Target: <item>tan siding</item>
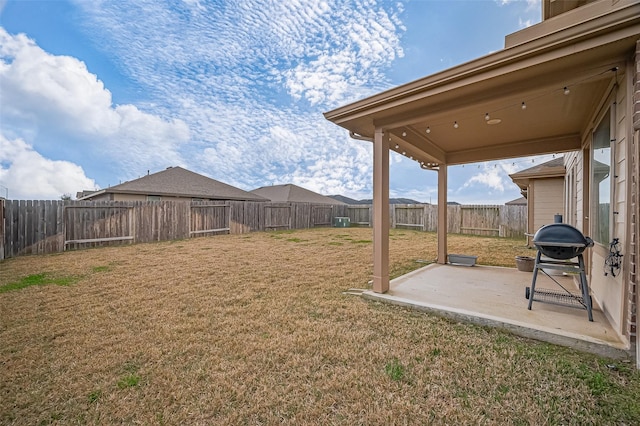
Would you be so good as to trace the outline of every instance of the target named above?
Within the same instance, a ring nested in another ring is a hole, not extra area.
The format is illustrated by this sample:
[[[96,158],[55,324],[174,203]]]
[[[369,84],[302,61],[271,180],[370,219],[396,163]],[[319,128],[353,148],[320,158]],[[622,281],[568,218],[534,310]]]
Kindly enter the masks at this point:
[[[624,263],[628,269],[627,273],[628,277],[627,284],[628,288],[627,325],[630,341],[636,345],[636,367],[640,369],[640,343],[637,338],[637,309],[640,302],[640,293],[638,289],[638,277],[640,272],[640,172],[640,49],[640,39],[636,44],[636,52],[633,63],[629,67],[629,73],[627,77],[627,84],[632,88],[629,93],[633,92],[633,96],[628,96],[629,126],[629,161],[628,188],[629,198],[628,202],[629,226],[629,238],[625,248],[628,252]]]
[[[146,201],[146,196],[144,195],[128,194],[113,194],[114,197],[114,201]]]
[[[126,194],[118,193],[112,195],[116,196],[114,201],[147,201],[147,195],[135,194]],[[161,196],[161,201],[191,201],[191,198],[179,197]]]
[[[563,213],[563,204],[564,180],[561,178],[554,178],[552,179],[536,179],[533,184],[535,196],[535,200],[533,205],[534,209],[534,227],[536,231],[540,227],[554,222],[554,215]]]
[[[613,215],[613,227],[612,238],[619,238],[621,247],[625,247],[626,239],[626,209],[627,195],[626,180],[627,130],[630,125],[627,112],[625,95],[626,87],[623,78],[617,93],[615,112],[615,138],[613,163],[616,167],[612,174],[614,189],[613,211],[619,213]],[[628,337],[628,332],[626,328],[627,287],[624,281],[624,270],[614,277],[610,274],[604,275],[604,267],[605,257],[608,252],[608,247],[596,247],[593,252],[590,275],[592,294],[602,308],[616,330],[623,336]]]
[[[108,201],[112,200],[112,194],[102,194],[92,198],[90,201]]]
[[[583,189],[581,184],[582,176],[582,159],[581,152],[573,152],[565,154],[565,166],[568,171],[570,170],[574,177],[573,197],[571,199],[565,200],[565,203],[571,203],[570,211],[573,211],[573,216],[570,221],[566,221],[580,229],[582,229],[582,209],[581,209],[583,193]]]

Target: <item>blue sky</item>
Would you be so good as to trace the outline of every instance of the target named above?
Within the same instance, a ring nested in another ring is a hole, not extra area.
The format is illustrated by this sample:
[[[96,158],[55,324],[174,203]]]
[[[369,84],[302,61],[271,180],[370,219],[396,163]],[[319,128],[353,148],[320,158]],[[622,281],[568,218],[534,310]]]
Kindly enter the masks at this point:
[[[541,21],[541,0],[400,1],[372,0],[180,0],[0,1],[0,195],[15,199],[58,199],[63,194],[105,187],[178,165],[246,190],[273,184],[293,183],[323,194],[342,194],[356,199],[372,197],[372,144],[350,139],[347,132],[322,118],[323,112],[504,48],[504,36]],[[508,174],[550,159],[539,157],[451,167],[449,171],[449,199],[466,204],[483,203],[500,204],[520,196]],[[436,173],[422,170],[416,162],[391,153],[390,196],[436,202]]]

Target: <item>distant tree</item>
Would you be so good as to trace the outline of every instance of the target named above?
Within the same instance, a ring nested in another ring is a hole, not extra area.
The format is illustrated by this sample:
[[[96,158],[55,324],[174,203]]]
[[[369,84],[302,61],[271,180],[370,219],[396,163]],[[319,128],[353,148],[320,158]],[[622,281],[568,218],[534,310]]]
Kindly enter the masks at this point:
[[[72,200],[72,197],[70,193],[66,193],[62,195],[61,194],[60,199],[64,201],[68,201]]]

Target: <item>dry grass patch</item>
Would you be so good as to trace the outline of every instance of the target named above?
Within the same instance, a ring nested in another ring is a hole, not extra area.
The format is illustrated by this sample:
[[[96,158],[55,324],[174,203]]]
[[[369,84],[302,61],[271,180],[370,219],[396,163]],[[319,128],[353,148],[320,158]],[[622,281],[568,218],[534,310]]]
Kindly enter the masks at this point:
[[[612,361],[470,325],[455,323],[433,316],[341,294],[350,287],[366,287],[372,270],[372,231],[362,227],[220,236],[183,241],[99,249],[13,259],[0,263],[0,288],[36,274],[55,277],[76,277],[72,285],[34,285],[0,293],[0,353],[3,375],[0,385],[0,424],[138,423],[147,424],[479,424],[631,424],[639,422],[640,377],[624,363],[608,368]],[[396,230],[391,233],[391,269],[395,276],[435,259],[435,234]],[[511,266],[515,255],[531,254],[522,241],[450,236],[450,252],[479,255],[478,263]]]

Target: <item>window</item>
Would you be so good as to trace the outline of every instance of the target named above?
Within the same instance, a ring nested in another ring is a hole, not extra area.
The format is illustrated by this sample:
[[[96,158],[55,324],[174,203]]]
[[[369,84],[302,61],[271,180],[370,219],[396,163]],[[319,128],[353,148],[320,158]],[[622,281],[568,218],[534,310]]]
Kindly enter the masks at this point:
[[[565,207],[566,215],[565,222],[574,226],[577,226],[577,196],[576,175],[576,171],[574,165],[567,170],[566,186],[565,193],[567,194],[566,201],[566,209]]]
[[[153,195],[147,195],[147,201],[161,201],[161,196]]]
[[[591,168],[592,196],[591,206],[592,212],[592,237],[595,241],[604,245],[608,245],[610,239],[611,193],[611,188],[612,184],[611,177],[612,161],[610,108],[604,116],[593,134],[592,149],[592,164]]]

